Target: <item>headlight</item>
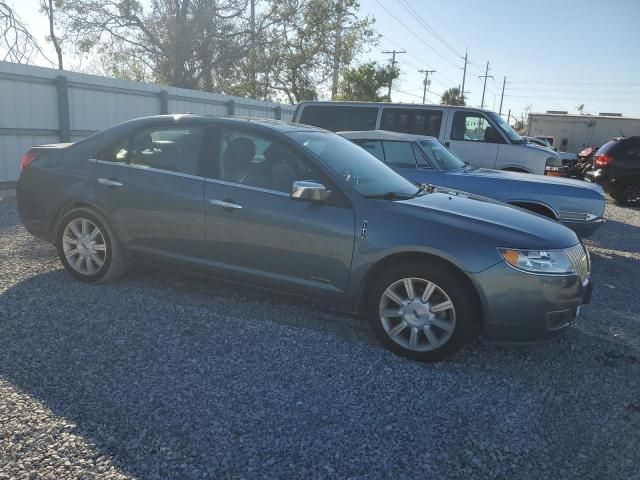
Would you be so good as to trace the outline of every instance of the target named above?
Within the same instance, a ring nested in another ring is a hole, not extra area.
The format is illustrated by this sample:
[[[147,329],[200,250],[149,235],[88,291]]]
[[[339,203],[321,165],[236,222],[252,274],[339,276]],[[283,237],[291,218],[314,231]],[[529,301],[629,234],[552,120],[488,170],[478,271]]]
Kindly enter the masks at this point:
[[[498,248],[499,252],[506,262],[515,268],[526,272],[546,274],[567,274],[574,273],[574,268],[569,257],[564,250],[520,250],[516,249]]]

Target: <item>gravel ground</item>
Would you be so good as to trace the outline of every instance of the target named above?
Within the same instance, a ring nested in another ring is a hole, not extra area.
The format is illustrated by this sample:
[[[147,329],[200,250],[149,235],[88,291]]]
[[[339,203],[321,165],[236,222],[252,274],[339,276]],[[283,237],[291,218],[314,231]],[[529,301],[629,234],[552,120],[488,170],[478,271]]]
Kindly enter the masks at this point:
[[[370,478],[640,479],[640,211],[607,205],[608,222],[590,241],[596,287],[592,304],[584,307],[580,322],[561,339],[545,346],[505,349],[474,342],[444,364],[424,365],[393,356],[376,342],[364,324],[325,308],[220,284],[149,272],[136,272],[113,284],[89,287],[65,275],[52,247],[30,236],[20,224],[13,201],[0,202],[0,478],[137,478],[141,479]]]

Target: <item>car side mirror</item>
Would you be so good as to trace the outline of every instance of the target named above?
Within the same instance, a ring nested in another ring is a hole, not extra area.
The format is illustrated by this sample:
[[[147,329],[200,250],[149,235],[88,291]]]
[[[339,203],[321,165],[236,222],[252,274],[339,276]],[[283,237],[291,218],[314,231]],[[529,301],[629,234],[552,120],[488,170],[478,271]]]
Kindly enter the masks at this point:
[[[292,199],[299,200],[323,202],[328,198],[331,192],[323,184],[312,181],[303,180],[301,181],[294,181],[292,184],[290,196]]]

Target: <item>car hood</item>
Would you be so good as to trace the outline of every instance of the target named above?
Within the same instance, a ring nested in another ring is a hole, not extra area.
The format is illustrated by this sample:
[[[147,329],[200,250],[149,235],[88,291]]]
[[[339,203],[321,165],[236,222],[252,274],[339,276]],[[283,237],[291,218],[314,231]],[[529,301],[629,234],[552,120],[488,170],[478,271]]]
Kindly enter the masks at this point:
[[[474,169],[463,169],[446,172],[447,174],[464,175],[474,177],[480,177],[513,182],[518,183],[526,183],[532,185],[548,185],[566,187],[581,188],[598,192],[602,194],[602,189],[597,185],[575,179],[542,175],[536,175],[524,173],[498,170],[479,168]]]
[[[434,192],[410,199],[394,202],[399,207],[404,209],[409,213],[433,221],[445,223],[460,230],[462,235],[468,232],[480,235],[497,246],[519,248],[542,249],[560,249],[576,245],[579,241],[574,232],[557,222],[536,214],[484,197],[465,192],[439,187]]]

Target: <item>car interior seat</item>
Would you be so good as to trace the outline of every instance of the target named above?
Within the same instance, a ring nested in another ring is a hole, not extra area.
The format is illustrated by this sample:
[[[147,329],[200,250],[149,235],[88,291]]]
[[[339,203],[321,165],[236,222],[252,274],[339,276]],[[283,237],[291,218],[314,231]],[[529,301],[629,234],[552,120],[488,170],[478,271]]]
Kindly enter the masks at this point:
[[[255,157],[256,149],[254,142],[250,139],[245,137],[239,137],[230,142],[223,155],[223,175],[225,180],[243,184],[248,184],[248,178],[251,173],[252,165],[252,161]]]

